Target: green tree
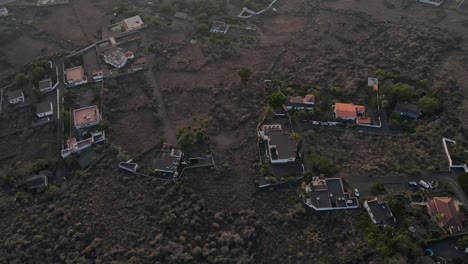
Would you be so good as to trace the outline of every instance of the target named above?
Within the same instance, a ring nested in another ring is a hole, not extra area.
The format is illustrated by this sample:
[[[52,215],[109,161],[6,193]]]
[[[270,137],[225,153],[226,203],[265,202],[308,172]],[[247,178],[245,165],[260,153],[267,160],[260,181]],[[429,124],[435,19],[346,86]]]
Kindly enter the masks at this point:
[[[36,84],[42,79],[43,79],[46,73],[46,72],[43,67],[37,66],[31,72],[32,80],[34,84]]]
[[[27,85],[29,82],[29,80],[25,74],[20,73],[15,76],[15,79],[17,86],[21,87]]]
[[[328,174],[333,173],[335,169],[333,164],[325,157],[317,153],[312,153],[309,157],[309,162],[313,172],[317,174]]]
[[[304,173],[303,178],[304,182],[307,184],[308,184],[312,181],[313,175],[313,173],[309,171],[308,171]]]
[[[278,92],[274,93],[269,96],[268,97],[268,102],[270,106],[275,108],[280,107],[286,102],[286,97],[282,94]]]
[[[439,100],[435,98],[431,97],[425,97],[420,99],[418,105],[421,110],[422,113],[428,116],[432,116],[440,112],[441,108],[441,106]]]
[[[205,23],[199,23],[196,25],[196,29],[197,33],[202,34],[206,34],[210,31],[210,27]]]
[[[252,73],[251,70],[245,67],[242,67],[239,71],[238,69],[238,74],[240,78],[242,83],[245,84],[250,78]]]
[[[266,119],[273,119],[275,115],[273,108],[269,105],[268,104],[265,108],[264,106],[264,115]]]
[[[71,123],[71,116],[70,112],[66,111],[62,111],[61,113],[60,111],[60,120],[62,120],[64,128],[64,130],[65,134],[69,132],[70,127]]]
[[[459,247],[464,248],[468,248],[468,236],[464,236],[457,242],[459,243],[457,243]]]

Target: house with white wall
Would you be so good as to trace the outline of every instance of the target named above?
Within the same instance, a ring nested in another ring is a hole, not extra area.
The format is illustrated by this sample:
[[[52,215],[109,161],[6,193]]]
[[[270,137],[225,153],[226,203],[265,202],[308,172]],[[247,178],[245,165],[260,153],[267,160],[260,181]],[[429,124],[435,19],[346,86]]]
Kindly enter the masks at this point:
[[[7,92],[7,96],[10,104],[18,104],[24,102],[25,99],[23,91],[20,89],[16,90],[14,90]]]
[[[305,110],[310,111],[314,109],[315,101],[315,96],[310,94],[308,94],[304,97],[297,96],[295,97],[287,97],[285,104],[286,110]]]
[[[72,68],[66,69],[65,74],[65,82],[67,86],[76,86],[88,83],[88,80],[84,70],[83,66],[80,66]]]
[[[51,101],[50,100],[46,100],[37,104],[36,109],[36,115],[38,118],[42,118],[46,117],[54,115],[53,114],[53,105]]]

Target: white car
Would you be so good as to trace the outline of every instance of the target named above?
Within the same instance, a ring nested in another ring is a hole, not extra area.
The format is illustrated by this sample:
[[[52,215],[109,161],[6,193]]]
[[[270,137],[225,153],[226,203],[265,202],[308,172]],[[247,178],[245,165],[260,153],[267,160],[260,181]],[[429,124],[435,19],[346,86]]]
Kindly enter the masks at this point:
[[[357,197],[361,196],[360,195],[359,190],[355,188],[354,191],[354,195]]]

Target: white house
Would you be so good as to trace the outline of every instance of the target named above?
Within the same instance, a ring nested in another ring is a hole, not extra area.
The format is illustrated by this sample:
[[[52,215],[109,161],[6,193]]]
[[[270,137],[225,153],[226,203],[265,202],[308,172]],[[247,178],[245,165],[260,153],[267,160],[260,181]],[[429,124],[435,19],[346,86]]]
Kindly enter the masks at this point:
[[[8,99],[10,104],[18,104],[24,102],[25,98],[23,93],[22,90],[12,90],[14,91],[9,91],[7,94]]]
[[[396,224],[396,220],[392,213],[392,212],[389,207],[388,203],[381,198],[375,198],[371,200],[366,200],[364,203],[364,207],[366,210],[371,220],[374,224],[384,226],[388,225],[392,226]]]
[[[61,154],[62,158],[66,158],[69,156],[73,153],[76,153],[81,151],[92,146],[94,144],[96,144],[105,140],[105,132],[103,131],[95,131],[91,133],[91,137],[83,140],[79,141],[75,138],[68,139],[67,142],[66,148],[62,149]]]
[[[315,96],[310,94],[308,94],[304,97],[298,97],[300,96],[294,97],[287,97],[287,99],[285,105],[287,110],[313,110],[315,103]]]
[[[48,92],[54,90],[58,84],[58,81],[56,85],[54,85],[51,79],[52,78],[46,78],[44,79],[39,81],[39,90],[42,92]]]
[[[53,115],[53,106],[51,101],[47,100],[37,104],[36,109],[36,113],[37,117],[41,118],[51,116]]]
[[[0,10],[0,17],[3,16],[8,16],[8,11],[5,7],[1,7]]]
[[[226,34],[228,31],[230,27],[230,25],[225,23],[225,22],[218,21],[214,21],[210,30],[211,33],[219,33]]]

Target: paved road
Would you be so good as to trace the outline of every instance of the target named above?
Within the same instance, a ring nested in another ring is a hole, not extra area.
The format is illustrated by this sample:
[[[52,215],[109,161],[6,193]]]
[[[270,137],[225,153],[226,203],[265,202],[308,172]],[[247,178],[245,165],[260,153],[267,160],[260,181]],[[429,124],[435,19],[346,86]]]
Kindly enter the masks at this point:
[[[148,70],[145,72],[147,81],[149,85],[153,88],[154,95],[157,100],[159,111],[159,115],[161,118],[163,123],[166,143],[173,145],[177,145],[177,140],[176,133],[171,121],[168,116],[165,102],[156,76],[153,62],[153,58],[150,57],[148,49],[150,45],[147,35],[152,31],[142,32],[142,38],[145,49],[147,66],[148,66]]]
[[[415,181],[426,180],[424,181],[442,180],[448,183],[456,194],[459,200],[464,204],[468,204],[468,198],[465,194],[461,188],[458,183],[458,176],[463,172],[459,171],[448,172],[443,171],[439,172],[436,172],[429,174],[413,177],[409,176],[399,175],[384,177],[386,176],[381,177],[355,176],[349,176],[345,178],[349,185],[354,188],[358,188],[360,192],[363,196],[368,196],[372,195],[371,190],[373,183],[381,183],[388,186],[394,186],[399,189],[406,188],[408,181]]]

